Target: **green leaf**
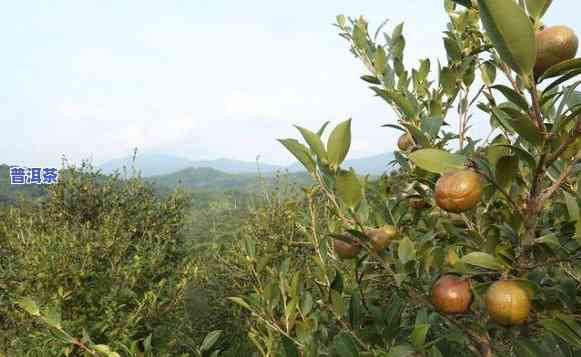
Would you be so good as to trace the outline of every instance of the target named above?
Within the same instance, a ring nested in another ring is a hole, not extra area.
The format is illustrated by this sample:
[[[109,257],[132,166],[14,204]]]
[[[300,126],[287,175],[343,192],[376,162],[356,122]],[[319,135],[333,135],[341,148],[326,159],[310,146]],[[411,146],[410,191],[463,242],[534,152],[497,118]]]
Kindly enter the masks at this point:
[[[285,351],[286,357],[300,357],[300,354],[294,342],[285,335],[282,335],[282,341],[283,347]]]
[[[319,137],[323,137],[322,136],[326,128],[330,122],[331,121],[326,121],[317,132],[317,134]]]
[[[363,198],[363,189],[359,179],[354,171],[352,169],[348,171],[344,170],[340,170],[337,174],[335,186],[336,193],[338,197],[348,208],[355,209],[355,208]]]
[[[536,59],[536,43],[534,31],[532,24],[525,12],[515,1],[497,0],[478,0],[481,20],[485,29],[495,48],[503,61],[507,63],[514,71],[522,75],[526,80],[532,73]]]
[[[316,167],[315,162],[309,153],[308,148],[294,139],[279,139],[277,140],[288,149],[299,161],[306,168],[308,172],[314,172]]]
[[[342,275],[340,271],[338,269],[336,272],[333,280],[330,287],[331,289],[341,293],[343,290],[344,284],[344,280]]]
[[[490,87],[499,91],[510,101],[522,109],[526,112],[530,111],[529,110],[529,105],[525,98],[521,95],[512,89],[504,85],[496,85],[492,87]]]
[[[410,338],[413,345],[416,349],[419,349],[423,347],[425,343],[428,331],[429,331],[431,325],[429,324],[419,324],[414,327],[414,329],[411,334]]]
[[[456,75],[450,68],[446,67],[440,71],[440,75],[439,80],[440,86],[445,94],[449,96],[453,96],[457,91],[456,80]]]
[[[249,311],[253,311],[250,305],[243,299],[239,297],[229,297],[228,299],[237,304],[249,310]]]
[[[494,107],[492,110],[494,117],[508,130],[515,132],[524,139],[534,145],[539,145],[543,142],[543,137],[533,123],[531,118],[519,111],[513,108],[507,107],[501,109]]]
[[[414,348],[412,346],[408,345],[400,345],[390,348],[390,349],[387,355],[387,357],[405,357],[412,356],[416,352]]]
[[[519,161],[518,156],[514,155],[504,156],[499,159],[496,165],[495,173],[496,177],[496,181],[499,186],[506,189],[512,182],[518,173],[519,171]]]
[[[553,0],[525,0],[526,5],[527,9],[528,12],[531,17],[537,20],[541,18],[545,13],[548,9],[552,1]]]
[[[493,256],[489,254],[481,252],[474,252],[466,255],[461,258],[461,260],[463,263],[492,270],[501,270],[502,266],[500,262]]]
[[[337,125],[331,133],[328,140],[327,147],[327,152],[329,163],[333,169],[337,169],[346,157],[350,147],[351,141],[351,118]]]
[[[306,290],[303,297],[303,301],[301,307],[301,311],[304,315],[308,315],[312,310],[314,303],[314,301],[311,293],[307,291]]]
[[[356,343],[351,335],[345,332],[342,332],[334,337],[333,345],[337,353],[341,357],[356,357],[360,356],[359,352],[357,348]]]
[[[573,222],[574,221],[578,221],[579,219],[580,213],[580,209],[579,204],[575,196],[572,195],[566,191],[563,191],[564,197],[565,195],[565,200],[567,207],[569,215],[569,221]]]
[[[346,309],[346,305],[341,293],[336,290],[330,290],[331,297],[333,310],[337,316],[342,317],[345,315]]]
[[[221,330],[214,330],[207,334],[204,339],[200,347],[201,351],[210,351],[215,344],[221,336],[222,332]]]
[[[374,76],[366,75],[364,75],[360,77],[360,78],[365,81],[372,84],[379,85],[381,84],[381,81]]]
[[[485,62],[480,65],[481,77],[483,82],[488,85],[492,85],[495,82],[496,78],[496,67],[492,62],[488,61],[486,62]]]
[[[404,264],[412,260],[416,257],[416,251],[414,243],[408,237],[402,238],[399,243],[398,250],[398,256],[401,263]]]
[[[438,149],[422,149],[413,152],[408,156],[411,161],[422,169],[432,172],[441,174],[442,173],[453,170],[463,169],[466,161],[466,157],[462,155],[449,153],[449,152]]]
[[[57,328],[61,328],[61,314],[58,308],[56,307],[47,307],[45,311],[44,317],[47,324],[48,324],[53,327]]]
[[[380,46],[376,49],[375,53],[375,57],[374,66],[375,71],[378,76],[382,76],[385,70],[386,62],[387,58],[386,57],[385,50]]]
[[[546,319],[540,321],[539,324],[552,333],[563,340],[567,343],[577,348],[581,348],[581,338],[570,329],[564,322],[554,319]]]
[[[360,327],[361,323],[362,311],[362,305],[360,297],[359,292],[355,290],[352,294],[350,302],[349,313],[349,318],[352,328],[356,329]]]
[[[546,354],[538,347],[538,343],[534,341],[522,338],[518,338],[515,344],[515,352],[518,357],[544,357]]]
[[[569,71],[574,70],[581,68],[581,58],[576,58],[567,60],[554,65],[547,69],[545,73],[540,77],[539,81],[546,79],[551,78],[562,75]]]
[[[321,140],[320,136],[309,130],[305,128],[294,125],[300,132],[304,139],[307,143],[314,154],[321,160],[326,161],[327,159],[327,154],[324,146]]]
[[[398,91],[389,89],[387,90],[375,87],[370,88],[375,91],[375,93],[381,97],[390,104],[395,104],[399,110],[403,113],[403,115],[409,118],[413,118],[416,117],[416,111],[411,101],[404,95]]]
[[[461,51],[460,47],[456,41],[450,38],[445,38],[444,41],[444,45],[447,53],[448,59],[452,62],[456,62],[461,60]]]
[[[26,297],[16,301],[16,304],[20,306],[23,309],[30,314],[34,316],[40,316],[40,310],[36,302],[29,297]]]

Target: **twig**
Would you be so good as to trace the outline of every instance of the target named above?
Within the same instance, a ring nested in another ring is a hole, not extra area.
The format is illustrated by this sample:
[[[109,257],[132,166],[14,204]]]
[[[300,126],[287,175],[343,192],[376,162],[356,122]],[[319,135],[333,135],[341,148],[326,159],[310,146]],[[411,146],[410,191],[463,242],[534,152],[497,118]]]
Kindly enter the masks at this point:
[[[545,201],[551,197],[560,187],[564,183],[571,173],[574,165],[569,164],[562,172],[558,179],[549,187],[543,191],[540,195],[538,199],[538,208],[542,207]]]

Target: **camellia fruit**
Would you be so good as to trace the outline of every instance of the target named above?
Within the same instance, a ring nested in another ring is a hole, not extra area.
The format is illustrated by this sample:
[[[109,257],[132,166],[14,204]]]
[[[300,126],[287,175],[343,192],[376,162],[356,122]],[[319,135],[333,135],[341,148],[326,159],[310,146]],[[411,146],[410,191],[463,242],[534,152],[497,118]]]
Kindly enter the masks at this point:
[[[564,26],[550,26],[536,33],[537,53],[537,57],[534,69],[535,76],[539,77],[550,67],[564,61],[574,58],[577,52],[579,43],[576,34],[571,28]]]
[[[399,137],[397,144],[398,148],[402,151],[407,151],[414,143],[412,136],[408,133],[405,133]]]
[[[494,283],[488,289],[485,300],[488,312],[493,320],[499,324],[505,326],[520,325],[526,322],[531,306],[530,298],[524,288],[520,286],[517,282],[508,280],[502,280]]]
[[[480,200],[483,188],[480,175],[471,170],[465,169],[446,173],[440,177],[436,184],[435,193],[435,201],[439,207],[446,211],[454,213],[460,213],[468,210],[474,207]]]
[[[377,229],[368,229],[364,232],[370,239],[374,252],[379,252],[384,249],[388,247],[391,240],[397,236],[397,231],[395,227],[391,225],[386,225],[382,227]]]
[[[339,239],[334,239],[333,245],[335,252],[339,258],[344,259],[352,259],[356,257],[359,253],[361,251],[361,247],[359,243],[354,241],[351,243],[349,243]],[[347,236],[345,236],[348,240]]]
[[[461,314],[468,311],[472,298],[472,294],[470,290],[470,281],[454,275],[443,275],[433,284],[431,292],[431,301],[438,311],[444,314]]]

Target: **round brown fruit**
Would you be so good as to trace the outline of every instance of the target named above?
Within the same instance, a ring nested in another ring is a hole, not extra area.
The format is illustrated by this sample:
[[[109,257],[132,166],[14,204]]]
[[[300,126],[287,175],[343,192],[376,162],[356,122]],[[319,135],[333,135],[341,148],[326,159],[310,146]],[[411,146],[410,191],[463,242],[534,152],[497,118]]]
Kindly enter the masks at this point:
[[[382,227],[375,229],[369,229],[364,232],[370,239],[373,249],[377,253],[384,249],[388,247],[391,240],[397,236],[397,231],[395,227],[391,225],[386,225]]]
[[[438,311],[444,314],[461,314],[468,311],[472,298],[472,294],[470,290],[470,281],[454,275],[444,275],[436,281],[432,287],[431,296],[431,301]]]
[[[407,151],[414,143],[412,136],[408,133],[405,133],[399,137],[397,144],[398,148],[402,151]]]
[[[353,259],[358,255],[361,250],[361,246],[356,242],[350,243],[343,241],[339,239],[334,239],[333,245],[335,252],[339,258],[344,259]],[[346,239],[351,239],[353,238],[348,238],[345,236]]]
[[[493,320],[499,324],[504,326],[519,325],[525,323],[528,317],[531,306],[530,298],[525,290],[516,282],[508,280],[502,280],[494,283],[488,289],[485,300],[488,311]]]
[[[409,198],[409,205],[414,209],[422,209],[426,207],[427,206],[427,202],[420,196],[413,196]]]
[[[454,213],[460,213],[468,210],[474,207],[480,200],[483,188],[480,175],[467,169],[446,173],[436,182],[435,197],[436,202],[439,207],[446,211]]]
[[[534,71],[536,77],[540,76],[550,67],[561,62],[574,58],[577,52],[579,43],[576,34],[571,28],[564,26],[550,26],[536,33],[537,55]]]

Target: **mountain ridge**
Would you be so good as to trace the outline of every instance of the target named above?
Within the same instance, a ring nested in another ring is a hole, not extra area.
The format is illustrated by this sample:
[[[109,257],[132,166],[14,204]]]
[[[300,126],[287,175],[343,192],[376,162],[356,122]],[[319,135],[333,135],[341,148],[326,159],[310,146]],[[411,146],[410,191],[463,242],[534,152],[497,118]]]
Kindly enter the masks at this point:
[[[271,164],[262,162],[252,162],[223,158],[212,160],[192,160],[178,156],[163,154],[143,154],[135,156],[135,166],[141,173],[143,177],[148,177],[172,174],[185,169],[192,168],[211,168],[229,174],[257,174],[259,169],[262,174],[272,174],[279,171],[283,172],[287,171],[294,173],[305,171],[301,164],[297,162],[287,166]],[[354,170],[360,174],[380,174],[391,169],[387,166],[394,158],[394,153],[388,152],[379,154],[360,158],[346,160],[342,166],[346,168],[353,167]],[[97,166],[104,174],[110,174],[125,167],[130,170],[133,166],[132,156],[127,158],[114,159]]]

